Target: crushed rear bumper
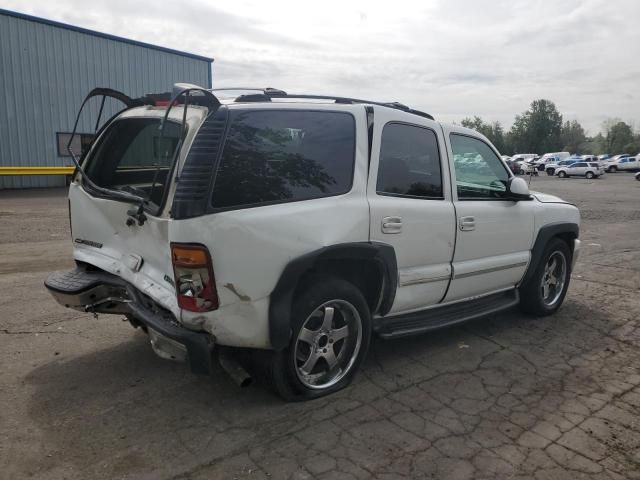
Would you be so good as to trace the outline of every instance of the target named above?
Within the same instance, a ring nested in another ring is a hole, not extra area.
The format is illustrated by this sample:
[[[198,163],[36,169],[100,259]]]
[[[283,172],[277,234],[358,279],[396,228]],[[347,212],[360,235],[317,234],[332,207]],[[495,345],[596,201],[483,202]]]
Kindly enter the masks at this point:
[[[128,314],[150,334],[152,345],[157,354],[165,358],[180,359],[184,358],[188,361],[191,371],[198,374],[210,374],[212,370],[212,363],[214,340],[210,334],[186,329],[179,323],[173,314],[159,305],[152,299],[121,278],[103,271],[95,271],[80,267],[68,272],[53,272],[44,282],[45,286],[58,303],[66,307],[86,312],[114,314]],[[180,356],[181,351],[186,353]]]

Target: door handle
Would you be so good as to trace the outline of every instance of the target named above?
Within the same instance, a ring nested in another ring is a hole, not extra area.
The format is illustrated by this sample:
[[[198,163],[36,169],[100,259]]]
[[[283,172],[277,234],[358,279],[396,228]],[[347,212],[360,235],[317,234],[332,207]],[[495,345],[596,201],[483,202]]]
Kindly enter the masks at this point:
[[[381,227],[382,233],[389,234],[396,234],[401,233],[402,229],[402,218],[395,216],[391,216],[382,218],[382,223]]]
[[[475,230],[475,218],[472,216],[467,216],[465,217],[460,217],[459,220],[459,227],[461,231],[470,231]]]

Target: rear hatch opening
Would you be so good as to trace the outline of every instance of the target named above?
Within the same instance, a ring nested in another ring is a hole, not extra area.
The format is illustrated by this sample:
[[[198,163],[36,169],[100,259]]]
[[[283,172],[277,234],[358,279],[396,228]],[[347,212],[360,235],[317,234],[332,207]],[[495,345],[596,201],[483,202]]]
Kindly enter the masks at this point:
[[[97,186],[112,191],[129,193],[144,199],[144,208],[153,215],[158,215],[165,199],[171,175],[176,159],[177,148],[182,135],[183,126],[174,120],[167,121],[161,131],[161,119],[152,117],[126,117],[116,119],[96,143],[84,168],[89,179]],[[87,181],[83,186],[90,193],[96,196],[102,196],[101,192],[96,189]]]

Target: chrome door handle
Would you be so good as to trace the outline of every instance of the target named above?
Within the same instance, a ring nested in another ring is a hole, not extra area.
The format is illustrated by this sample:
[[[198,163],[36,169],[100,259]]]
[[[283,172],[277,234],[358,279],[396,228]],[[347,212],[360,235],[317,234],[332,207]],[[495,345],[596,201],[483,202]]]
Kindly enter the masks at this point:
[[[475,218],[472,216],[467,216],[465,217],[460,217],[459,220],[459,227],[461,231],[470,231],[475,230]]]
[[[382,233],[389,234],[396,234],[401,233],[402,229],[402,218],[395,216],[391,216],[382,218],[382,223],[381,227]]]

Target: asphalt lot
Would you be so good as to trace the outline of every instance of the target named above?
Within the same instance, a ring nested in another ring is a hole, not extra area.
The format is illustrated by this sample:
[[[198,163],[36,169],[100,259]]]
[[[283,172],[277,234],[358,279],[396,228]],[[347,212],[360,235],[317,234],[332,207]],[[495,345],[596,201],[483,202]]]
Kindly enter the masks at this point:
[[[581,207],[583,251],[564,305],[555,317],[531,319],[515,311],[424,336],[387,342],[376,340],[363,369],[353,386],[331,397],[307,403],[286,404],[258,384],[241,390],[222,372],[211,378],[193,376],[184,366],[155,357],[144,334],[116,317],[83,315],[57,306],[41,285],[46,273],[72,265],[65,191],[0,191],[0,478],[80,479],[111,478],[193,479],[412,478],[458,479],[473,478],[599,479],[640,478],[640,184],[629,174],[617,173],[595,180],[536,177],[531,188],[558,195]]]

